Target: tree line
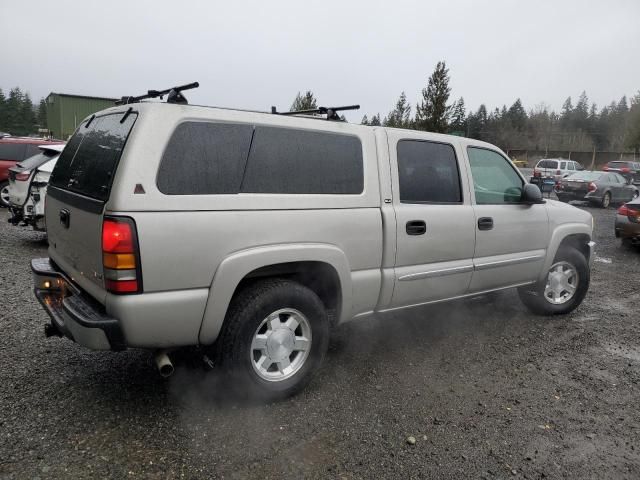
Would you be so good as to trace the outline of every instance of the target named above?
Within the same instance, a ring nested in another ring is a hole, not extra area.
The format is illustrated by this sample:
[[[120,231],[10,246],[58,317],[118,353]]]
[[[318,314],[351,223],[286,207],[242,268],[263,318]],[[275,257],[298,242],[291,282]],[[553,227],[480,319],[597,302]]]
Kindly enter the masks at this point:
[[[393,127],[459,135],[484,141],[497,145],[505,150],[566,151],[631,151],[640,152],[640,91],[630,100],[625,96],[599,109],[596,104],[590,102],[586,92],[581,93],[574,104],[572,97],[567,98],[560,112],[556,112],[541,104],[527,111],[519,98],[509,107],[496,108],[489,110],[485,104],[481,104],[476,111],[467,111],[463,96],[450,103],[449,71],[445,62],[438,62],[426,85],[422,90],[412,116],[412,107],[405,92],[401,93],[393,109],[384,118],[378,113],[369,118],[366,114],[360,122],[365,125]],[[315,108],[316,100],[308,90],[304,95],[298,94],[292,110],[302,105],[306,108]]]
[[[15,136],[29,135],[37,132],[38,128],[46,128],[46,107],[45,100],[41,99],[38,105],[34,105],[29,93],[21,91],[19,87],[11,88],[7,96],[0,88],[0,132],[10,133]]]

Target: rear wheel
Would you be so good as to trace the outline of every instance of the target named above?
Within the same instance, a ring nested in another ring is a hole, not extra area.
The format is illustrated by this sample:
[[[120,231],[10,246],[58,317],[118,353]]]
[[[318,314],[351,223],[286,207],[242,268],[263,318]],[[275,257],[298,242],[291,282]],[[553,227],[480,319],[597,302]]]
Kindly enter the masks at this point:
[[[559,249],[553,263],[544,279],[536,284],[519,288],[519,294],[522,301],[533,313],[541,315],[567,314],[579,306],[587,292],[590,279],[590,274],[587,260],[581,252],[572,247],[564,246]]]
[[[7,181],[4,181],[0,182],[0,207],[8,208],[10,204],[9,199],[9,182]]]
[[[605,209],[609,207],[611,202],[611,196],[610,192],[606,192],[603,196],[601,203],[602,208],[606,208]]]
[[[300,391],[310,380],[324,358],[329,343],[329,324],[324,304],[312,290],[296,282],[282,279],[272,279],[259,282],[245,289],[232,301],[218,345],[220,362],[235,391],[243,396],[265,398],[269,400],[287,397]]]

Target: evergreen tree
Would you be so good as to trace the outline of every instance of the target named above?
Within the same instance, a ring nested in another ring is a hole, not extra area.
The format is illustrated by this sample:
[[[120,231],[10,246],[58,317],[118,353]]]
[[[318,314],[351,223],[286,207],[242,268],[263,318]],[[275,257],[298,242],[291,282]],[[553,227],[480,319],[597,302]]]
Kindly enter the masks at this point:
[[[438,62],[433,73],[429,78],[427,87],[422,90],[422,100],[417,107],[415,124],[417,129],[422,130],[443,133],[447,131],[448,123],[450,112],[450,108],[447,104],[451,90],[449,86],[449,74],[445,62]]]
[[[291,106],[290,111],[310,110],[318,108],[316,99],[311,91],[307,91],[303,96],[299,91]]]
[[[378,114],[374,115],[371,120],[369,124],[369,125],[374,126],[381,126],[380,116],[379,112]]]
[[[571,122],[573,129],[586,131],[589,126],[589,101],[585,91],[583,91],[580,96],[576,105],[572,113],[572,122]]]
[[[640,153],[640,90],[631,101],[631,105],[629,112],[627,127],[625,134],[625,144],[626,148],[633,149],[635,153]]]
[[[395,107],[383,121],[384,126],[399,128],[411,128],[411,106],[407,100],[405,92],[403,90],[398,100]]]
[[[10,134],[21,135],[23,128],[20,116],[23,96],[21,91],[17,86],[16,88],[11,89],[5,103],[6,107],[5,111],[6,113],[6,124]]]
[[[29,94],[24,92],[19,112],[19,117],[21,126],[21,130],[18,134],[27,135],[36,131],[36,116],[33,104]]]
[[[45,99],[41,99],[39,103],[37,115],[37,121],[40,128],[47,128],[47,116],[46,103]]]
[[[466,135],[467,127],[467,119],[465,105],[463,97],[460,97],[452,106],[451,122],[449,128],[449,132],[461,132]]]
[[[6,98],[1,88],[0,89],[0,131],[4,132],[8,129],[7,125],[6,110]]]
[[[505,115],[508,120],[513,128],[518,131],[523,131],[526,127],[528,117],[519,97],[509,109]]]

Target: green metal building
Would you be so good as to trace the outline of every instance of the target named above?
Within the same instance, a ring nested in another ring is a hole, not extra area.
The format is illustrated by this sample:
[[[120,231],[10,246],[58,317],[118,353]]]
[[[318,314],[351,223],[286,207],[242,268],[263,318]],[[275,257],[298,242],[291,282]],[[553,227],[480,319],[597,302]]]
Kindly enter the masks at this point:
[[[51,92],[46,99],[47,127],[51,135],[55,138],[66,140],[73,134],[78,124],[86,117],[96,112],[114,106],[115,99],[111,98],[84,96]]]

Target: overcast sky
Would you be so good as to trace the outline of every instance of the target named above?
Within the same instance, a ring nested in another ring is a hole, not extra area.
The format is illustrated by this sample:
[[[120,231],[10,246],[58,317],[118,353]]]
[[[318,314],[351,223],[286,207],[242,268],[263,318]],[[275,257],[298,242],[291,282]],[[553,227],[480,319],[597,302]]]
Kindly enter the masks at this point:
[[[272,104],[287,110],[297,92],[312,89],[322,106],[361,103],[361,111],[347,118],[358,121],[363,114],[388,113],[403,90],[414,105],[438,60],[445,60],[450,70],[452,98],[463,96],[468,107],[475,109],[483,102],[490,108],[511,104],[519,96],[527,109],[543,102],[558,111],[567,95],[576,98],[583,89],[600,106],[624,95],[631,96],[640,89],[640,0],[578,0],[343,1],[126,1],[0,0],[0,86],[5,92],[17,85],[38,99],[52,92],[114,97],[143,94],[148,89],[161,89],[198,80],[201,88],[186,95],[192,103],[268,110]]]

